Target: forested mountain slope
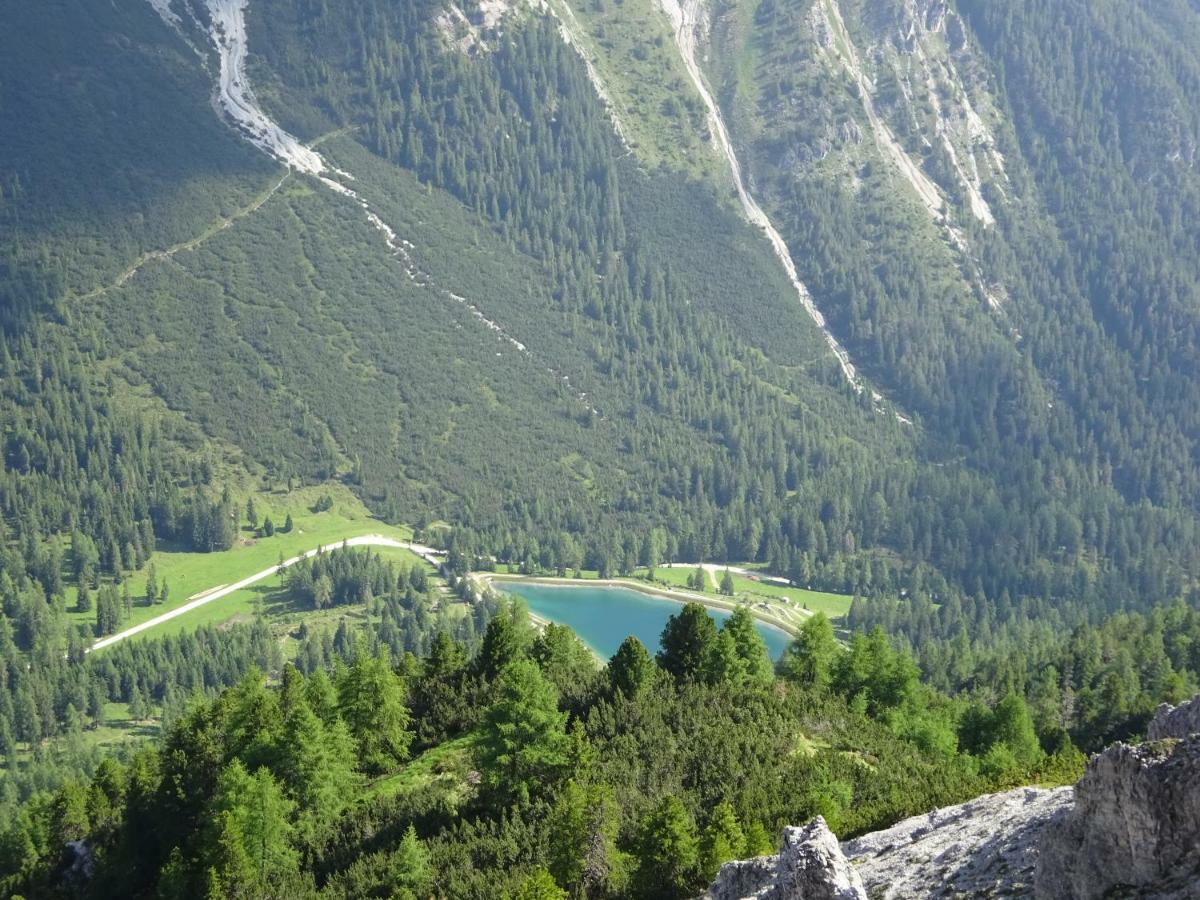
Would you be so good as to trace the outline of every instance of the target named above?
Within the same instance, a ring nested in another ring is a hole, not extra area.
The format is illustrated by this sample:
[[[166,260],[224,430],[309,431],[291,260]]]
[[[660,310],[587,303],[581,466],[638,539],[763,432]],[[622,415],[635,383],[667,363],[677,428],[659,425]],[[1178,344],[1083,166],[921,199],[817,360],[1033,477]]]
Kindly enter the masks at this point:
[[[1195,509],[1195,347],[1197,262],[1186,221],[1194,212],[1194,112],[1180,103],[1192,80],[1186,30],[1174,34],[1164,52],[1158,49],[1166,20],[1191,13],[1158,7],[1149,16],[1135,4],[1091,4],[1076,17],[1061,4],[953,5],[941,1],[858,5],[821,2],[714,9],[708,66],[760,191],[780,221],[801,269],[854,356],[882,382],[894,384],[910,408],[977,467],[1001,474],[1013,501],[1040,511],[1035,540],[1051,555],[1091,544],[1108,557],[1125,554],[1111,529],[1125,503]],[[1111,31],[1115,22],[1133,22],[1118,43]],[[1123,74],[1107,65],[1115,57],[1134,69]],[[1158,342],[1148,334],[1166,328],[1172,336]],[[1140,592],[1157,592],[1166,585],[1143,583]]]
[[[936,0],[888,3],[611,4],[472,7],[295,0],[100,4],[59,0],[18,9],[4,39],[3,193],[6,435],[3,504],[24,571],[46,572],[40,540],[79,531],[95,544],[104,573],[139,566],[156,539],[214,547],[222,542],[200,529],[229,479],[347,479],[374,510],[391,520],[452,522],[467,553],[620,571],[647,562],[643,530],[664,526],[669,557],[762,560],[808,584],[911,602],[859,606],[856,622],[880,621],[923,645],[961,632],[966,600],[1010,633],[1032,619],[1051,629],[1186,594],[1196,574],[1195,250],[1187,223],[1195,211],[1194,12],[1189,6],[1089,5],[1076,28],[1059,6],[1030,1],[999,10]],[[279,165],[215,93],[221,78],[261,106],[272,128],[295,133],[297,171]],[[817,328],[820,318],[866,380],[857,393]],[[244,28],[249,54],[244,70],[219,55]],[[778,246],[745,218],[750,203],[777,230]],[[1126,61],[1124,77],[1101,66],[1112,55]]]
[[[87,643],[116,629],[156,547],[207,555],[234,546],[246,497],[267,489],[332,492],[446,546],[451,581],[471,568],[627,573],[669,560],[757,563],[800,584],[857,596],[844,625],[858,632],[839,674],[813,679],[813,648],[801,641],[785,686],[763,676],[750,692],[717,637],[703,690],[669,672],[639,708],[621,707],[563,633],[550,648],[521,631],[505,662],[539,666],[555,689],[524,672],[562,746],[569,716],[580,771],[589,739],[601,750],[600,782],[637,794],[614,770],[633,741],[656,801],[682,785],[690,816],[727,797],[759,830],[822,809],[864,828],[936,799],[1077,764],[1074,749],[1139,732],[1158,700],[1182,698],[1200,679],[1198,596],[1200,213],[1200,12],[1192,0],[711,0],[386,1],[372,0],[7,0],[0,38],[0,743],[9,773],[29,755],[21,790],[0,781],[0,810],[57,784],[43,739],[103,718],[106,702],[155,700],[179,713],[184,689],[210,693],[172,740],[213,727],[204,797],[180,830],[250,782],[216,777],[236,761],[268,801],[282,788],[295,803],[305,780],[283,763],[286,728],[315,727],[301,711],[255,746],[230,722],[255,704],[300,708],[295,696],[267,699],[255,675],[227,700],[211,699],[255,664],[278,676],[284,659],[262,622],[84,659]],[[307,672],[408,651],[396,665],[438,697],[408,697],[429,767],[476,739],[482,702],[503,704],[501,666],[465,660],[496,604],[483,599],[453,622],[424,576],[366,561],[356,577],[375,591],[364,653],[345,627],[288,644]],[[459,891],[467,896],[503,870],[502,832],[552,868],[536,802],[576,817],[611,800],[566,780],[502,826],[486,794],[467,803],[474,824],[426,806],[363,813],[366,824],[420,820],[447,857],[467,845],[484,858]],[[38,798],[0,848],[8,884],[45,883],[58,864],[43,823],[135,857],[112,816],[171,816],[157,770],[130,774],[146,796],[97,780],[87,829]],[[759,717],[745,729],[731,721],[727,757],[766,734],[779,750],[750,779],[691,756],[654,771],[653,741],[704,732],[692,708],[743,703]],[[318,827],[287,845],[314,853],[302,878],[350,894],[379,873],[348,860],[372,845],[341,838]],[[640,829],[679,829],[678,812],[643,800],[601,826],[615,865],[648,848]],[[172,862],[169,842],[146,850],[131,883],[147,891],[165,871],[180,893],[198,890],[219,840],[207,833],[202,853]],[[323,727],[352,721],[324,686],[312,689]],[[647,877],[698,888],[700,868],[664,875],[643,858]],[[380,767],[347,743],[348,783]],[[766,785],[800,772],[804,789],[765,800]]]
[[[187,419],[282,476],[352,474],[366,499],[387,516],[469,523],[494,550],[574,533],[615,559],[625,526],[679,521],[679,555],[768,559],[838,587],[866,591],[924,561],[962,590],[1121,607],[1178,594],[1194,571],[1191,261],[1182,235],[1191,183],[1189,117],[1171,117],[1171,97],[1186,89],[1188,60],[1166,53],[1146,89],[1161,92],[1162,147],[1143,123],[1123,123],[1136,148],[1099,133],[1085,190],[1067,190],[1037,117],[1097,123],[1064,77],[1051,95],[988,49],[1036,41],[1038,6],[1008,17],[929,2],[864,9],[832,3],[762,4],[701,12],[701,62],[755,195],[775,221],[815,302],[883,399],[874,405],[848,390],[763,236],[729,199],[729,176],[661,9],[511,10],[462,17],[429,2],[400,8],[296,2],[251,3],[245,11],[253,88],[281,125],[312,141],[354,198],[300,173],[287,176],[222,122],[207,101],[219,66],[204,3],[180,4],[164,19],[149,5],[48,4],[20,14],[42,45],[13,46],[6,66],[37,86],[7,103],[5,218],[14,237],[5,271],[12,346],[66,332],[121,383],[143,384]],[[628,99],[641,81],[606,82],[625,54],[635,68],[657,63],[677,81],[658,109]],[[683,161],[628,136],[699,128],[699,142]],[[653,12],[655,26],[631,46],[619,29]],[[187,244],[122,279],[139,255]],[[398,238],[397,248],[356,206],[362,201]],[[1076,55],[1101,54],[1102,20]],[[560,37],[558,14],[593,66]],[[80,47],[76,16],[95,36]],[[1123,209],[1083,208],[1087,196]],[[21,441],[9,439],[17,478]],[[1111,243],[1114,267],[1095,264]],[[1108,238],[1080,227],[1105,222]]]

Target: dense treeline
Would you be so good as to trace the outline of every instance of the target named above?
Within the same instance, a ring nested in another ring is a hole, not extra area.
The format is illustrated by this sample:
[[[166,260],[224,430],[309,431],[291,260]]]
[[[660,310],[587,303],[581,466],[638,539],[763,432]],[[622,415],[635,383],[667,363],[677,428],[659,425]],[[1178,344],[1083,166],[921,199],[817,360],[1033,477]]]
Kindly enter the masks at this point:
[[[956,694],[973,695],[990,702],[1011,691],[1026,697],[1040,730],[1064,729],[1080,747],[1093,751],[1110,742],[1142,733],[1159,702],[1180,702],[1200,691],[1200,613],[1195,604],[1176,603],[1144,613],[1120,613],[1093,624],[1067,625],[1069,617],[1047,609],[1032,622],[1004,604],[997,607],[979,598],[960,602],[955,598],[937,608],[926,600],[899,602],[881,599],[855,604],[848,617],[851,628],[882,627],[912,648],[929,683]]]
[[[367,603],[374,598],[395,595],[401,596],[405,606],[411,608],[417,605],[431,588],[430,582],[423,565],[415,564],[408,570],[398,567],[372,552],[361,553],[342,548],[319,553],[292,566],[286,573],[286,589],[290,598],[301,606],[316,609],[339,605]]]
[[[442,632],[422,660],[356,646],[348,661],[307,676],[287,665],[276,689],[255,669],[219,698],[192,702],[168,730],[160,746],[143,748],[125,764],[106,762],[90,782],[75,782],[29,801],[1,832],[0,884],[31,897],[158,894],[162,896],[421,896],[431,888],[452,897],[691,896],[730,858],[769,851],[777,827],[820,812],[840,831],[854,833],[1038,770],[1050,778],[1070,776],[1081,760],[1067,745],[1046,756],[1022,700],[1011,696],[991,709],[961,709],[917,684],[915,664],[878,633],[842,649],[825,619],[815,616],[784,660],[777,681],[748,611],[741,609],[719,630],[701,606],[690,605],[668,621],[657,660],[631,637],[603,670],[568,629],[551,625],[538,634],[515,605],[490,620],[476,656]],[[71,875],[74,852],[87,853],[91,876]]]
[[[64,648],[62,623],[31,623],[21,616],[12,621],[0,612],[0,803],[0,812],[33,790],[50,787],[69,775],[91,770],[103,754],[86,748],[82,734],[106,724],[106,703],[126,703],[133,721],[149,720],[154,709],[169,723],[192,695],[209,695],[240,680],[250,666],[276,673],[284,661],[278,637],[265,620],[219,629],[206,626],[176,636],[123,642],[85,657],[77,632]],[[342,618],[335,628],[299,625],[294,662],[305,673],[325,670],[354,655],[361,640],[372,653],[385,650],[396,656],[426,653],[437,635],[445,633],[469,648],[474,648],[498,602],[491,596],[474,598],[466,606],[438,593],[420,565],[408,570],[368,553],[339,549],[315,557],[311,568],[338,570],[344,604],[355,604],[368,620],[365,628]],[[31,628],[43,635],[27,647],[24,642]]]
[[[113,384],[98,383],[93,374],[97,360],[49,329],[32,329],[15,338],[5,335],[0,343],[0,413],[6,423],[0,479],[0,508],[26,569],[35,575],[48,596],[62,593],[63,546],[45,542],[50,535],[71,535],[72,574],[87,581],[142,567],[160,539],[200,550],[228,549],[233,540],[228,497],[217,504],[192,491],[212,483],[211,466],[202,454],[186,453],[150,421],[124,412],[113,396]],[[3,567],[10,570],[17,560],[8,560]],[[18,580],[19,572],[9,571],[9,577]]]

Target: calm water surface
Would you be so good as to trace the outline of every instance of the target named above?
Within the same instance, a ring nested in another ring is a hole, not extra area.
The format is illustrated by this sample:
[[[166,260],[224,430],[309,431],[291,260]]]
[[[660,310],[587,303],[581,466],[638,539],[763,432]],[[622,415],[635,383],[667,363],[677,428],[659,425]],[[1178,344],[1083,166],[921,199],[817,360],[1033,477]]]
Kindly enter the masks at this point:
[[[652,653],[657,651],[661,633],[669,617],[680,610],[682,603],[625,588],[610,586],[566,586],[511,582],[496,582],[498,588],[521,597],[535,615],[571,627],[582,640],[606,659],[610,658],[628,635],[636,636]],[[764,639],[772,659],[778,659],[792,640],[786,632],[757,621],[757,629]],[[708,612],[720,627],[730,616],[729,612],[709,608]]]

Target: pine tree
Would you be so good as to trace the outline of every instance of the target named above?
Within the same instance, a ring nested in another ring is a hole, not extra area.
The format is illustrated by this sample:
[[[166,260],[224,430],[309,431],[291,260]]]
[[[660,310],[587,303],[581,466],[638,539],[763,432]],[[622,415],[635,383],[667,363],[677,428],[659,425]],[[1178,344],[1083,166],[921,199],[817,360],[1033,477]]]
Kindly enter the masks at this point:
[[[408,729],[409,719],[406,684],[390,667],[386,651],[378,656],[370,656],[360,646],[357,661],[342,674],[338,684],[339,712],[357,743],[361,768],[368,773],[377,774],[387,771],[408,758],[412,735]]]
[[[703,882],[710,883],[714,880],[721,865],[742,856],[746,849],[745,837],[731,804],[727,801],[723,801],[714,808],[708,825],[704,832],[701,843],[701,878]]]
[[[88,714],[94,728],[99,728],[105,724],[106,716],[106,705],[107,697],[103,685],[98,681],[93,681],[88,691]]]
[[[732,638],[739,663],[741,677],[763,684],[768,684],[774,679],[774,667],[765,643],[747,606],[740,604],[723,626],[722,631]]]
[[[638,862],[635,883],[649,896],[671,899],[690,896],[701,887],[700,848],[694,821],[677,796],[665,797],[644,819],[638,828],[636,853]]]
[[[92,607],[92,597],[86,580],[80,580],[78,586],[76,610],[81,613],[91,612]]]
[[[353,795],[357,779],[353,771],[356,758],[354,741],[345,724],[339,720],[328,727],[313,712],[304,696],[302,684],[297,684],[285,717],[277,770],[301,813],[298,829],[301,837],[306,840],[314,839],[335,819]]]
[[[567,900],[568,896],[567,892],[557,885],[553,877],[546,869],[538,867],[523,879],[514,896],[514,900]]]
[[[430,875],[430,865],[429,854],[424,845],[418,838],[414,826],[410,823],[390,861],[391,873],[394,886],[402,892],[406,891],[419,896],[428,886]]]
[[[620,693],[630,698],[635,698],[652,683],[655,672],[654,663],[644,645],[635,636],[629,636],[622,643],[608,665],[607,671],[610,688],[614,693]]]
[[[726,596],[732,596],[735,592],[735,585],[730,571],[726,569],[723,574],[719,587],[720,593]]]
[[[659,665],[678,680],[701,680],[708,668],[713,647],[717,639],[716,625],[703,606],[697,603],[687,603],[680,612],[670,617],[660,639],[661,649],[657,656]]]
[[[332,724],[337,718],[337,693],[336,689],[323,668],[319,668],[310,676],[306,680],[304,686],[305,699],[312,710],[327,726]]]
[[[825,690],[830,685],[835,661],[840,651],[832,626],[823,613],[816,613],[801,626],[799,635],[787,649],[779,663],[779,671],[785,678],[816,690]]]
[[[281,896],[281,888],[293,878],[299,867],[299,856],[292,845],[294,805],[285,795],[268,770],[261,767],[251,776],[240,761],[235,759],[220,775],[203,852],[204,859],[213,875],[219,895],[258,897]]]
[[[573,779],[558,794],[548,822],[550,835],[549,868],[556,881],[567,888],[576,896],[605,896],[610,883],[623,875],[624,859],[616,844],[620,821],[619,811],[610,789],[601,785],[582,786]]]
[[[156,568],[152,562],[148,569],[145,596],[146,605],[153,605],[156,601],[159,593],[156,574]]]
[[[570,762],[570,740],[565,730],[567,715],[559,712],[557,692],[532,661],[518,660],[503,670],[497,682],[496,698],[485,715],[483,734],[480,744],[481,764],[485,785],[499,803],[522,802],[533,796],[549,792],[566,772]]]
[[[148,717],[149,713],[144,695],[139,686],[135,685],[131,690],[128,708],[129,718],[135,722],[143,721]]]
[[[523,609],[514,604],[496,615],[488,622],[481,648],[474,662],[475,671],[486,680],[494,680],[503,669],[523,656],[532,639],[532,630],[528,622],[528,616]]]

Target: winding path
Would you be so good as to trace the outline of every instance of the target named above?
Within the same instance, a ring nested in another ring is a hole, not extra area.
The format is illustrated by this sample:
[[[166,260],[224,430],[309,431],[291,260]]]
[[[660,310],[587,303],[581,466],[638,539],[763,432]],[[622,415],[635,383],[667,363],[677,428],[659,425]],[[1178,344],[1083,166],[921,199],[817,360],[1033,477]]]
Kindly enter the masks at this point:
[[[427,546],[398,540],[380,535],[366,535],[348,538],[341,542],[325,544],[283,561],[237,582],[206,591],[196,595],[183,605],[123,631],[96,641],[87,652],[104,648],[190,612],[202,606],[246,588],[275,574],[282,568],[286,568],[328,549],[335,549],[339,547],[378,546],[405,549],[415,553],[428,563],[440,567],[439,551]]]
[[[194,250],[199,246],[243,218],[257,211],[280,189],[288,178],[290,172],[262,192],[246,206],[225,217],[219,219],[195,237],[163,249],[149,251],[145,252],[117,276],[113,281],[95,288],[79,297],[82,301],[90,300],[123,286],[150,262],[169,259],[181,252]]]

